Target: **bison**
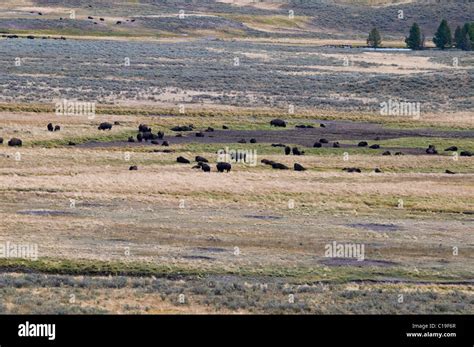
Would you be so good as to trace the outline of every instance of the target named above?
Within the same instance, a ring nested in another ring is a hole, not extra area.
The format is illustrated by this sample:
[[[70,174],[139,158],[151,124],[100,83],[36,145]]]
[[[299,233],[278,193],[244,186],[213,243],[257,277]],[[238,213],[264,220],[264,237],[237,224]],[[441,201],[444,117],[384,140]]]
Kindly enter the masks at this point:
[[[98,130],[111,130],[112,128],[112,124],[107,122],[104,122],[99,125]]]
[[[286,122],[284,120],[278,119],[273,119],[270,123],[271,126],[280,127],[286,127]]]
[[[205,158],[201,156],[196,156],[195,159],[196,162],[208,163],[208,160]]]
[[[8,146],[18,146],[18,147],[22,146],[22,140],[17,138],[11,138],[8,143]]]
[[[328,139],[323,138],[318,141],[322,144],[326,144],[330,142],[327,140]]]
[[[304,151],[300,151],[297,147],[293,147],[292,150],[293,155],[303,155],[304,153]]]
[[[54,127],[54,131],[60,131],[60,129],[61,129],[59,125],[57,125]]]
[[[338,143],[337,141],[333,143],[333,147],[335,148],[339,148],[340,146],[339,141]]]
[[[362,141],[358,143],[358,147],[367,147],[368,145],[369,144],[365,141]]]
[[[318,148],[322,147],[322,144],[319,142],[315,142],[313,146],[314,148]]]
[[[131,171],[137,171],[138,169],[138,167],[136,166],[130,166],[129,169]]]
[[[273,169],[286,170],[290,169],[285,165],[280,163],[273,163],[272,166]]]
[[[275,162],[267,159],[262,159],[261,162],[262,163],[266,165],[271,165]]]
[[[438,153],[434,145],[429,145],[427,149],[425,151],[426,153],[431,155],[434,154],[438,154]]]
[[[138,128],[138,131],[143,133],[152,132],[152,129],[145,124],[140,124]]]
[[[231,165],[230,163],[220,162],[218,163],[217,163],[216,167],[218,171],[219,172],[221,173],[225,171],[228,172],[232,171],[231,170]]]
[[[48,131],[52,132],[53,130],[54,132],[54,128],[52,123],[49,123],[47,126]]]
[[[385,156],[390,156],[391,154],[391,152],[387,150],[388,151],[383,152],[382,155]]]
[[[291,147],[287,146],[285,148],[285,155],[289,155],[291,152]]]
[[[191,162],[189,160],[181,156],[180,155],[177,159],[178,164],[179,163],[188,164]]]
[[[253,138],[252,139],[251,138],[249,142],[253,144],[257,143],[257,140]]]
[[[164,146],[168,147],[169,145],[168,141],[163,141],[162,146]]]
[[[460,156],[470,157],[473,156],[473,153],[469,151],[462,151],[461,153],[460,151]]]
[[[295,163],[294,166],[294,170],[297,171],[306,171],[306,167],[305,169],[301,164],[297,163]]]
[[[456,146],[452,146],[447,148],[443,151],[457,151],[458,149],[458,147]]]
[[[379,149],[380,147],[380,145],[378,144],[374,144],[368,147],[371,149]]]
[[[211,170],[210,166],[209,165],[205,163],[201,163],[201,169],[205,172],[210,172]]]

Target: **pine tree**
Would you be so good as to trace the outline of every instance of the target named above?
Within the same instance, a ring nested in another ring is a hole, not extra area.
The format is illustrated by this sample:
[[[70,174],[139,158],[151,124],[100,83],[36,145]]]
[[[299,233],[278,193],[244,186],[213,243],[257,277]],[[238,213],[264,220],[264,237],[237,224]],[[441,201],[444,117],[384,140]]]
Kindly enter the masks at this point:
[[[414,23],[410,29],[409,35],[405,40],[407,47],[416,50],[422,49],[423,48],[423,44],[422,40],[423,40],[420,28],[417,23]]]
[[[450,48],[452,45],[452,40],[451,31],[447,22],[444,18],[441,22],[433,39],[433,41],[437,47],[444,50],[446,48]]]
[[[370,32],[367,40],[367,44],[369,47],[376,48],[380,47],[382,42],[381,37],[377,29],[375,28],[373,28]]]

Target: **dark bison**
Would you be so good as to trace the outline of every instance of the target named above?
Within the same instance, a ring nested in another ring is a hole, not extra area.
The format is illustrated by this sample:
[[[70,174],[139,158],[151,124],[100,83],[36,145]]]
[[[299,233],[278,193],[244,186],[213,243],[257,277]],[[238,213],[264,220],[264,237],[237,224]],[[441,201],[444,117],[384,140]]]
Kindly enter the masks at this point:
[[[157,135],[155,135],[151,132],[146,132],[142,133],[142,138],[146,141],[150,140],[154,140],[157,139]]]
[[[365,141],[362,141],[358,143],[358,147],[367,147],[368,145],[369,144]]]
[[[320,127],[324,128],[327,126],[325,124],[321,123],[320,122]]]
[[[275,162],[267,159],[262,159],[261,162],[262,163],[266,165],[271,165]]]
[[[60,131],[60,129],[61,129],[59,125],[57,125],[54,127],[54,131]]]
[[[205,137],[204,133],[200,132],[198,132],[194,135],[197,137]]]
[[[368,147],[371,149],[379,149],[380,147],[380,145],[378,144],[374,144]]]
[[[311,125],[296,125],[295,128],[307,129],[311,129],[315,127]]]
[[[323,138],[318,141],[322,144],[326,144],[330,142],[327,140],[328,139]]]
[[[305,169],[301,164],[295,163],[294,166],[294,170],[297,171],[306,171],[306,167]]]
[[[271,144],[272,147],[286,147],[286,145],[281,143],[277,143],[275,144]]]
[[[447,169],[446,171],[445,169],[445,173],[448,174],[454,174],[456,173],[452,171]]]
[[[337,141],[333,143],[333,147],[335,148],[339,148],[340,146],[339,141],[338,143]]]
[[[195,159],[196,162],[199,162],[208,163],[208,160],[205,158],[201,156],[196,156]]]
[[[214,132],[214,128],[210,127],[209,127],[204,131],[207,132]]]
[[[397,156],[404,155],[402,152],[395,152],[396,157]]]
[[[391,154],[391,152],[390,151],[386,151],[381,154],[385,156],[390,156]]]
[[[131,135],[129,138],[128,136],[128,142],[132,143],[136,141],[135,140]]]
[[[447,148],[443,151],[457,151],[458,149],[458,147],[456,146],[452,146]]]
[[[205,163],[201,163],[201,169],[205,172],[210,172],[211,170],[210,166],[209,165]]]
[[[230,128],[229,127],[225,125],[224,126],[223,124],[222,129],[226,130]]]
[[[159,141],[155,140],[153,140],[152,139],[151,144],[158,145],[159,145]]]
[[[218,163],[217,163],[216,167],[218,171],[219,172],[221,173],[225,171],[228,172],[232,171],[231,170],[231,165],[230,163],[220,162]]]
[[[138,170],[138,167],[136,166],[130,166],[129,169],[130,171],[134,171]]]
[[[8,141],[8,146],[22,146],[22,140],[17,138],[13,138]]]
[[[438,154],[438,153],[434,145],[429,145],[429,147],[424,151],[428,154]]]
[[[162,146],[167,146],[165,147],[169,146],[169,145],[168,141],[164,140],[166,141],[163,141]]]
[[[343,172],[344,171],[351,173],[361,173],[361,169],[360,168],[350,167],[348,168],[343,168]]]
[[[99,125],[98,130],[111,130],[112,128],[112,124],[107,122],[104,122]]]
[[[291,147],[287,146],[285,148],[285,154],[288,155],[291,153]]]
[[[161,140],[162,139],[164,138],[164,132],[160,131],[157,133],[157,138]]]
[[[270,123],[271,126],[280,127],[286,127],[286,122],[284,120],[278,119],[273,119]]]
[[[382,170],[378,168],[375,168],[374,171],[376,173],[382,173]]]
[[[244,139],[239,139],[241,140],[236,141],[241,144],[245,144],[246,142],[246,140]]]
[[[257,140],[253,138],[252,139],[251,138],[249,142],[253,144],[257,143]]]
[[[137,140],[138,142],[142,142],[143,141],[143,137],[142,133],[138,133],[137,136]]]
[[[138,131],[144,133],[148,132],[152,132],[152,129],[145,124],[140,124],[138,128]]]
[[[52,123],[49,123],[47,126],[48,131],[52,132],[53,130],[54,132],[54,128]]]
[[[462,151],[461,153],[460,151],[460,156],[470,157],[473,156],[473,153],[469,151]]]
[[[180,155],[177,159],[178,164],[179,163],[188,164],[191,162],[189,160],[181,156]]]
[[[322,144],[319,142],[315,142],[313,146],[314,148],[318,148],[322,147]]]
[[[273,169],[286,170],[290,169],[285,165],[280,163],[273,163],[272,166]]]
[[[0,144],[3,144],[4,140],[1,136],[0,139]]]
[[[170,129],[173,131],[179,132],[184,131],[192,131],[194,127],[191,125],[187,126],[176,126]]]
[[[303,155],[304,153],[304,151],[300,151],[297,147],[293,147],[292,150],[293,155]]]

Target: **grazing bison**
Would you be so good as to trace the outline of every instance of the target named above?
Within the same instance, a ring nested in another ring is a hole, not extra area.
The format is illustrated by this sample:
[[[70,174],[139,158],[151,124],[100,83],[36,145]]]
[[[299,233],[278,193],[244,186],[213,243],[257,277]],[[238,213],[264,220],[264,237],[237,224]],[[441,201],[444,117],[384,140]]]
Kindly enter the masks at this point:
[[[333,143],[333,147],[335,148],[339,148],[340,146],[339,141],[338,143],[337,141]]]
[[[358,147],[364,147],[368,146],[368,143],[366,141],[362,141],[358,143]]]
[[[146,141],[150,140],[154,140],[158,137],[151,132],[145,132],[143,133],[142,134],[142,138]]]
[[[236,141],[241,144],[245,144],[246,142],[246,140],[244,139],[239,139],[241,140]]]
[[[201,163],[201,169],[205,172],[210,172],[211,170],[210,166],[209,165],[205,163]]]
[[[322,146],[323,145],[319,142],[315,142],[313,146],[315,148],[321,148]]]
[[[232,171],[231,170],[231,165],[230,163],[220,162],[218,163],[217,163],[216,167],[218,171],[219,172],[221,173],[225,171],[228,172]]]
[[[137,171],[138,169],[138,167],[136,166],[130,166],[129,169],[131,171]]]
[[[291,152],[291,147],[287,146],[285,148],[285,155],[289,155]]]
[[[230,128],[229,127],[225,125],[224,126],[223,124],[222,129],[226,130]]]
[[[179,163],[188,164],[191,162],[189,160],[181,156],[180,155],[177,159],[178,164]]]
[[[271,144],[272,147],[286,147],[286,145],[281,143],[277,143],[275,144]]]
[[[401,152],[395,152],[395,155],[397,156],[401,155],[405,155]]]
[[[128,138],[128,142],[133,143],[135,142],[135,139],[131,136],[129,137]]]
[[[324,143],[325,144],[329,143],[329,141],[327,139],[323,138],[318,141],[322,144]]]
[[[379,149],[380,147],[380,145],[378,144],[374,144],[368,147],[371,149]]]
[[[142,133],[138,133],[137,136],[137,140],[138,142],[142,142],[143,141],[143,137]]]
[[[60,129],[61,129],[59,125],[57,125],[54,127],[54,131],[60,131]]]
[[[434,145],[429,145],[429,147],[424,151],[428,154],[438,154],[438,153]]]
[[[167,146],[165,147],[169,146],[169,145],[168,141],[163,141],[162,146]]]
[[[469,151],[462,151],[461,153],[460,151],[460,156],[470,157],[473,156],[473,153]]]
[[[13,138],[8,141],[8,146],[18,146],[18,147],[22,146],[22,140],[17,138]]]
[[[387,150],[388,151],[383,152],[382,155],[386,156],[390,156],[391,154],[391,152]]]
[[[208,163],[209,161],[205,158],[201,156],[196,156],[195,159],[196,162]]]
[[[74,146],[77,144],[75,142],[71,141],[69,141],[68,144],[70,146]]]
[[[257,140],[253,138],[252,139],[251,138],[249,142],[253,144],[257,143]]]
[[[452,171],[447,169],[446,171],[445,169],[445,173],[448,174],[454,174],[456,173]]]
[[[197,137],[205,137],[204,133],[200,132],[198,132],[194,135]]]
[[[52,124],[52,123],[49,123],[47,126],[48,131],[52,132],[53,130],[54,132],[54,128]]]
[[[378,168],[375,168],[374,171],[376,173],[382,173],[382,170]]]
[[[120,124],[120,122],[118,121],[114,121],[114,125],[119,126]]]
[[[458,149],[458,147],[456,146],[452,146],[447,148],[443,151],[457,151]]]
[[[344,171],[351,173],[361,173],[361,169],[359,168],[351,167],[347,167],[349,168],[343,168],[343,172]]]
[[[290,169],[285,165],[280,163],[273,163],[272,166],[273,169],[286,170]]]
[[[273,119],[270,123],[271,126],[280,127],[286,127],[286,122],[284,120],[278,119]]]
[[[157,138],[161,140],[162,139],[164,138],[164,132],[160,131],[157,133]]]
[[[324,128],[327,126],[325,124],[321,123],[320,122],[320,127]]]
[[[191,125],[187,126],[176,126],[170,129],[173,131],[181,132],[184,131],[184,132],[187,131],[192,131],[194,127]]]
[[[0,144],[3,144],[4,139],[1,137],[0,138]]]
[[[292,150],[293,155],[303,155],[304,153],[304,151],[300,151],[297,147],[293,147]]]
[[[276,162],[266,159],[262,159],[261,162],[262,163],[266,165],[271,165]]]
[[[306,167],[305,169],[301,164],[295,163],[294,166],[294,170],[297,171],[306,171]]]
[[[138,128],[138,131],[143,133],[152,132],[152,129],[145,124],[140,124]]]
[[[111,130],[112,128],[112,124],[107,122],[103,122],[102,124],[101,122],[98,128],[98,130]]]

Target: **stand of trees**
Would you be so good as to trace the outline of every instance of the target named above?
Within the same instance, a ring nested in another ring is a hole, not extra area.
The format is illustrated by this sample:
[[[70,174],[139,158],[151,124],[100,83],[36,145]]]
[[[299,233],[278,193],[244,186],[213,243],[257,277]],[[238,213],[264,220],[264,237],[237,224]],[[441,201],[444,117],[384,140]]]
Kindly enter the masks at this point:
[[[454,33],[454,37],[452,36],[451,29],[447,21],[443,19],[434,35],[433,40],[437,48],[444,50],[454,47],[467,51],[474,50],[474,23],[466,23],[462,26],[457,26]],[[405,39],[406,47],[415,50],[420,50],[425,48],[425,37],[417,23],[413,23],[410,29],[409,34]],[[367,44],[369,47],[376,48],[380,47],[382,41],[380,33],[378,32],[377,28],[373,28],[370,32],[367,40]]]

